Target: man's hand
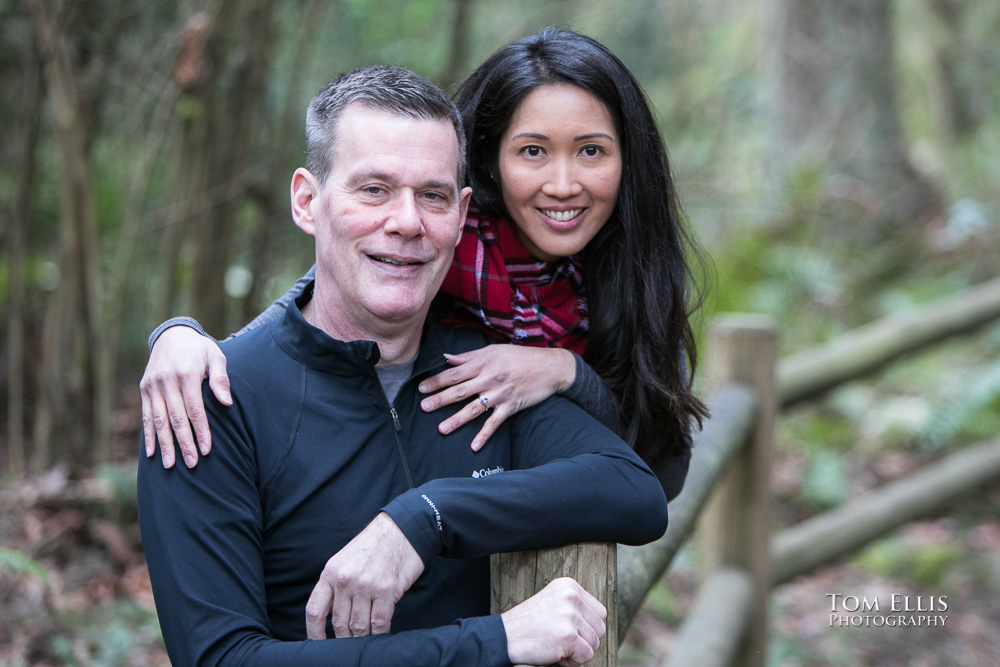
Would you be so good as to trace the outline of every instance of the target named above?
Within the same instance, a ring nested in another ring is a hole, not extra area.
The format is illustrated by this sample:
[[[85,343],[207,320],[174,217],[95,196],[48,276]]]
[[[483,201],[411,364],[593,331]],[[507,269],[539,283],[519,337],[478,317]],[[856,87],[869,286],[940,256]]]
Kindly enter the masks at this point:
[[[308,639],[326,639],[326,618],[332,614],[332,625],[337,638],[363,636],[388,632],[396,603],[423,572],[424,566],[420,557],[392,519],[383,511],[357,536],[328,561],[306,605],[306,625]]]
[[[604,620],[608,614],[603,605],[571,578],[560,578],[552,581],[540,592],[501,615],[507,637],[509,659],[515,664],[577,666],[592,660],[606,630]]]

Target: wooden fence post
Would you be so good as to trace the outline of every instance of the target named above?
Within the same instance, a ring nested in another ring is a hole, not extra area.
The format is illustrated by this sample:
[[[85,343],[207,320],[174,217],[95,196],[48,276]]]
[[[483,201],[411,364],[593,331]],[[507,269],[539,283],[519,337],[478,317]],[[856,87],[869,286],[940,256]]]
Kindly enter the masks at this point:
[[[588,667],[616,667],[618,646],[616,594],[617,562],[617,545],[612,543],[582,543],[541,550],[495,554],[491,558],[491,613],[502,613],[538,592],[554,579],[565,576],[571,577],[596,598],[607,608],[606,635]]]
[[[778,401],[776,389],[777,333],[770,319],[755,315],[728,315],[717,319],[711,325],[705,377],[712,386],[735,382],[751,386],[758,397],[758,415],[755,428],[745,448],[734,460],[731,468],[720,482],[702,515],[697,533],[703,578],[719,567],[733,567],[747,570],[753,583],[753,602],[750,621],[743,647],[734,664],[746,667],[764,667],[767,641],[767,614],[770,586],[769,562],[771,446]]]

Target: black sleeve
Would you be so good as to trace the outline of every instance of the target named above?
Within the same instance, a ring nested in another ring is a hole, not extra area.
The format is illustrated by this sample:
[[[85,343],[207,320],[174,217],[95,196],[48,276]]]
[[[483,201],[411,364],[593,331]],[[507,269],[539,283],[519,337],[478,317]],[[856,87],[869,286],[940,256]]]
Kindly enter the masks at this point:
[[[666,458],[661,462],[654,463],[651,467],[654,471],[668,501],[672,500],[678,496],[683,488],[690,465],[691,455],[690,446],[674,456]],[[687,436],[690,437],[690,431]]]
[[[560,394],[580,407],[606,427],[618,434],[623,435],[612,397],[609,391],[598,374],[578,355],[574,354],[576,361],[576,375],[573,383]],[[668,500],[673,500],[682,490],[689,467],[690,459],[691,429],[689,424],[682,435],[684,442],[679,454],[649,463],[658,480]]]
[[[565,399],[555,397],[512,417],[513,458],[516,469],[480,478],[451,478],[434,480],[402,494],[383,509],[394,519],[426,563],[434,555],[468,558],[506,551],[544,548],[584,541],[603,541],[637,545],[658,539],[667,527],[667,503],[656,477],[625,443]]]
[[[621,435],[620,424],[617,415],[613,398],[601,378],[578,354],[574,353],[576,365],[576,371],[573,383],[560,394],[580,407],[607,428]]]
[[[234,382],[235,406],[222,409],[209,391],[204,395],[215,446],[212,456],[203,458],[196,469],[164,469],[156,458],[139,457],[138,502],[141,533],[163,636],[173,665],[306,666],[351,665],[377,667],[400,665],[509,667],[506,638],[500,616],[465,619],[443,627],[370,637],[319,641],[283,642],[270,636],[264,581],[263,519],[253,450],[239,412],[240,390],[249,391]]]

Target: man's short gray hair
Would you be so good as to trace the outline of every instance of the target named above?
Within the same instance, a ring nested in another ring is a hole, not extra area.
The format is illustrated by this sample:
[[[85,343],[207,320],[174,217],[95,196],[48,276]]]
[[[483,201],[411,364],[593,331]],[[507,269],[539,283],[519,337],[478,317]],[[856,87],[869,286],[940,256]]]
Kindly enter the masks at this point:
[[[356,103],[404,117],[432,120],[449,120],[454,126],[458,143],[458,187],[464,184],[466,165],[465,137],[459,112],[454,104],[440,88],[425,78],[401,67],[381,65],[360,68],[338,76],[317,93],[310,103],[306,116],[307,159],[305,167],[323,183],[329,174],[335,150],[336,127],[342,113],[350,105]]]

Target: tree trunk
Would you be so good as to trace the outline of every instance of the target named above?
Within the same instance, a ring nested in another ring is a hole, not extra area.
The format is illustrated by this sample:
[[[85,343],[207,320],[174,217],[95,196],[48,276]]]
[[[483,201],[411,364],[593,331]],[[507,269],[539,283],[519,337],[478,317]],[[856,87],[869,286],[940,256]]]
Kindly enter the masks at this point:
[[[440,84],[446,91],[457,84],[462,77],[462,71],[467,59],[469,36],[469,25],[471,16],[472,0],[453,0],[452,4],[454,15],[452,26],[449,56],[439,78]]]
[[[79,306],[71,312],[74,317],[62,322],[72,332],[79,332],[83,343],[76,348],[84,360],[84,391],[72,401],[77,404],[77,414],[70,417],[75,431],[79,426],[77,420],[89,418],[89,438],[77,460],[91,460],[95,452],[97,460],[106,460],[109,454],[110,436],[109,422],[112,402],[112,380],[105,341],[96,213],[88,153],[89,139],[84,99],[81,94],[75,60],[57,20],[42,0],[32,0],[31,7],[40,45],[46,57],[46,74],[62,158],[60,202],[63,221],[65,263],[60,290],[69,290],[72,296],[68,301]],[[60,363],[62,355],[71,356],[74,351],[66,349],[48,356],[50,362]],[[58,378],[58,371],[49,375]]]
[[[40,111],[43,93],[43,76],[36,40],[28,38],[23,59],[23,125],[19,164],[19,178],[15,210],[8,230],[9,284],[8,327],[8,437],[10,469],[15,472],[27,472],[25,441],[24,399],[26,391],[25,372],[25,319],[24,315],[25,297],[24,271],[28,254],[27,241],[28,220],[31,213],[31,189],[35,168],[41,123]]]
[[[950,139],[971,135],[979,124],[972,100],[959,83],[962,79],[960,67],[963,58],[963,12],[966,8],[966,3],[959,0],[932,0],[930,6],[935,18],[943,23],[944,29],[939,31],[939,42],[935,50],[939,70],[935,73],[940,93],[940,101],[943,108],[942,128]]]
[[[190,218],[194,250],[192,282],[189,287],[193,314],[209,332],[221,337],[227,327],[224,277],[234,255],[236,223],[244,195],[254,182],[251,160],[259,120],[270,53],[273,0],[260,0],[252,3],[223,2],[207,31],[204,54],[212,76],[191,91],[197,103],[199,113],[192,127],[183,160],[192,162],[203,177],[187,184],[189,201],[202,201]]]
[[[937,189],[917,173],[909,159],[897,109],[893,39],[890,23],[890,0],[777,0],[774,27],[777,33],[772,41],[771,69],[775,82],[775,103],[771,113],[773,130],[772,159],[778,182],[787,186],[801,169],[824,169],[828,203],[842,209],[840,223],[863,244],[912,236],[914,223],[927,223],[940,217],[943,208]]]
[[[325,0],[312,0],[304,11],[310,18],[300,30],[290,70],[302,74],[290,80],[277,125],[272,127],[274,131],[262,133],[270,146],[265,155],[262,171],[265,176],[254,191],[256,203],[260,211],[260,220],[252,235],[249,252],[249,264],[252,276],[250,289],[243,302],[242,323],[252,320],[265,306],[262,294],[270,278],[275,274],[274,263],[277,249],[274,240],[290,223],[288,200],[288,183],[291,177],[291,169],[301,163],[301,148],[304,144],[303,125],[304,110],[302,106],[303,84],[309,77],[311,49],[315,43],[319,27],[323,25],[329,12],[338,9],[337,4]],[[307,266],[301,266],[301,273],[305,272]]]

